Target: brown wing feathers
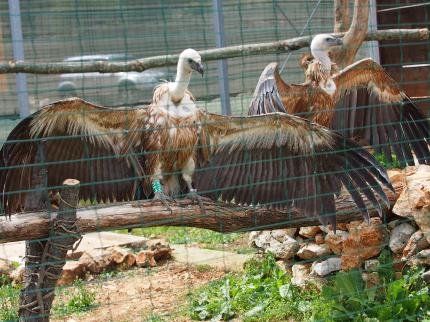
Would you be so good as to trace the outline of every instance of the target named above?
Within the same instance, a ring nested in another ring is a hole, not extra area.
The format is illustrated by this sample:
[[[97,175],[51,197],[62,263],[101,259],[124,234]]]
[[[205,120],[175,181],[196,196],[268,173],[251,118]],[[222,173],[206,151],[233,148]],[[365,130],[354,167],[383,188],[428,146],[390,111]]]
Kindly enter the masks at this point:
[[[245,123],[256,121],[248,118],[235,125],[228,119],[231,138],[227,135],[212,152],[211,161],[196,170],[194,178],[195,187],[206,196],[215,199],[221,196],[222,200],[230,202],[233,198],[236,203],[243,205],[262,205],[274,209],[286,209],[292,205],[302,213],[311,216],[317,216],[325,223],[324,215],[333,224],[336,220],[333,194],[341,192],[341,182],[345,184],[364,217],[368,220],[368,214],[363,200],[357,189],[362,190],[370,202],[381,212],[381,208],[375,196],[374,191],[389,205],[388,199],[385,193],[372,175],[376,175],[383,184],[393,191],[384,168],[366,151],[353,142],[334,132],[330,132],[308,121],[283,114],[276,114],[276,123],[273,119],[275,114],[269,114],[265,122],[266,126],[260,134],[266,144],[253,144],[253,140],[261,138],[249,135],[247,130],[251,125]],[[233,138],[238,136],[233,131],[244,133],[239,145]],[[226,147],[235,146],[233,151]],[[223,128],[223,123],[219,123],[219,128]],[[296,129],[292,130],[293,123]]]
[[[27,193],[30,185],[29,178],[32,168],[24,165],[32,164],[37,148],[38,137],[44,137],[47,146],[46,167],[48,175],[48,186],[56,190],[65,179],[72,178],[81,181],[80,198],[107,202],[115,200],[119,201],[132,199],[135,187],[135,171],[128,156],[121,157],[117,146],[122,134],[104,134],[108,131],[113,132],[120,132],[124,125],[124,113],[120,111],[113,111],[92,105],[79,99],[70,99],[51,104],[30,117],[23,120],[10,134],[2,149],[2,157],[0,163],[0,182],[3,194],[2,204],[6,209],[6,213],[12,213],[24,207]],[[129,112],[129,117],[134,116]]]

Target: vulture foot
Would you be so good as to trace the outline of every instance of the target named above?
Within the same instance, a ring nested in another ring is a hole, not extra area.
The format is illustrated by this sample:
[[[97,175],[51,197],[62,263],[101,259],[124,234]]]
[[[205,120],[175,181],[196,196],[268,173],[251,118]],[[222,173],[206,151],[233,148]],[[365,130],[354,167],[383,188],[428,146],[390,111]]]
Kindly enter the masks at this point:
[[[151,203],[153,203],[155,201],[161,201],[172,214],[172,210],[167,201],[168,200],[175,202],[175,204],[177,204],[176,200],[174,198],[167,196],[162,192],[156,192],[153,199],[152,199]]]
[[[206,211],[202,200],[211,200],[211,199],[204,197],[202,197],[196,194],[196,190],[194,189],[190,189],[190,191],[185,197],[185,198],[190,199],[193,203],[196,201],[198,202],[200,207],[204,214],[205,213],[206,215]]]

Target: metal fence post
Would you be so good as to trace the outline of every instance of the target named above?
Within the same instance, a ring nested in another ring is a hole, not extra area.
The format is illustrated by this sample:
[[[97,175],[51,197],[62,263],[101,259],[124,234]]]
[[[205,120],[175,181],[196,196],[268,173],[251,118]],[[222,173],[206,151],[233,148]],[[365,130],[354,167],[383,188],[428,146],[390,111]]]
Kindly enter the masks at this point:
[[[25,61],[23,41],[21,20],[19,0],[8,0],[11,26],[12,40],[14,60],[17,61]],[[17,73],[16,77],[18,100],[20,117],[23,118],[30,115],[29,100],[27,84],[27,78],[25,73]]]
[[[229,84],[228,75],[227,62],[224,58],[223,60],[218,60],[218,66],[219,82],[222,112],[223,115],[231,115],[230,95],[229,90]],[[217,48],[221,48],[225,47],[225,41],[224,22],[222,8],[222,0],[212,0],[213,9],[214,23],[216,46]]]

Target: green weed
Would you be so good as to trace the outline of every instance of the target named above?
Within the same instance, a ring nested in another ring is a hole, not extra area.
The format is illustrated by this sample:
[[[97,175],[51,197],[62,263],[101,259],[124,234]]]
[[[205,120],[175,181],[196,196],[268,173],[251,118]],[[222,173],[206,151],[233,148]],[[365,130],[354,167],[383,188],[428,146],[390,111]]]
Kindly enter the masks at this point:
[[[393,276],[394,272],[390,254],[388,250],[384,250],[379,257],[380,266],[376,269],[384,285],[379,289],[375,288],[368,288],[363,283],[360,272],[353,269],[347,274],[340,274],[336,275],[335,280],[332,286],[323,286],[322,294],[325,300],[323,310],[314,313],[309,321],[318,321],[322,320],[330,322],[346,321],[367,322],[402,321],[430,321],[424,318],[427,314],[430,307],[430,298],[428,294],[428,288],[420,284],[420,276],[423,272],[423,269],[415,268],[406,274],[399,280],[394,281]]]
[[[283,271],[278,268],[274,256],[269,252],[262,263],[251,261],[245,265],[246,274],[237,276],[229,276],[219,281],[213,281],[189,294],[191,299],[190,316],[195,320],[211,319],[211,321],[226,320],[239,316],[248,321],[279,321],[284,320],[291,316],[301,316],[302,321],[310,318],[312,306],[308,303],[318,301],[318,293],[311,287],[314,292],[308,291],[301,291],[291,284],[291,278]]]
[[[19,301],[20,303],[19,295],[20,289],[22,285],[11,286],[11,280],[4,275],[0,275],[0,282],[1,285],[0,290],[0,321],[7,321],[14,320],[19,318],[18,313]]]
[[[73,288],[58,288],[56,291],[56,301],[54,301],[52,312],[57,314],[61,317],[75,311],[84,312],[98,306],[98,302],[97,304],[96,299],[97,290],[102,286],[95,286],[95,290],[88,290],[88,288],[81,279],[77,277],[74,283]]]
[[[398,168],[400,169],[402,168],[400,163],[399,161],[393,152],[391,153],[393,162],[391,163],[389,163],[385,156],[386,155],[379,155],[374,153],[375,158],[383,165],[385,169],[389,170],[390,169]]]
[[[211,268],[211,266],[207,264],[201,264],[197,266],[197,269],[200,273],[201,272],[209,271]]]
[[[159,236],[166,239],[166,241],[172,244],[182,244],[195,242],[199,243],[216,244],[222,244],[231,243],[244,236],[244,234],[240,233],[224,234],[205,229],[186,227],[150,227],[146,228],[134,228],[130,234],[138,236],[148,237],[152,235]],[[127,233],[126,229],[115,231],[121,233]]]

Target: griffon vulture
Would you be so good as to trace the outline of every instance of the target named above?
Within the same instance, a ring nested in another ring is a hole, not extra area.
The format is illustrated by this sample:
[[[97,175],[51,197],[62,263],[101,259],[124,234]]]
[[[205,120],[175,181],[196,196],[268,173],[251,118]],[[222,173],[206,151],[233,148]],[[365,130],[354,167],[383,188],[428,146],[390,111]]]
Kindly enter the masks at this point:
[[[81,182],[80,198],[102,201],[131,200],[139,181],[143,181],[145,195],[154,193],[156,199],[161,199],[170,210],[168,196],[189,196],[194,199],[200,199],[197,193],[215,200],[233,201],[241,205],[259,205],[274,209],[285,209],[293,204],[300,211],[310,217],[316,216],[325,224],[328,220],[336,228],[334,194],[340,193],[342,184],[346,186],[364,217],[369,220],[367,209],[357,187],[381,213],[377,195],[389,206],[389,201],[380,183],[394,192],[385,170],[372,155],[352,141],[335,132],[300,117],[277,113],[260,116],[238,117],[213,114],[198,108],[192,95],[187,89],[193,69],[203,75],[204,71],[199,54],[190,48],[180,55],[176,80],[159,85],[155,90],[153,102],[148,108],[113,110],[94,105],[77,98],[68,99],[50,104],[21,122],[10,134],[1,151],[0,177],[3,196],[2,203],[6,213],[10,214],[23,208],[30,185],[31,168],[40,140],[46,140],[47,149],[46,164],[49,187],[58,187],[66,178],[75,178]]]
[[[380,155],[383,151],[388,161],[392,162],[391,147],[402,166],[414,165],[414,160],[411,147],[420,164],[430,164],[430,154],[428,146],[429,138],[429,124],[427,119],[421,111],[400,88],[384,69],[370,58],[361,60],[341,70],[336,70],[336,66],[330,62],[327,51],[342,44],[341,40],[327,35],[317,35],[311,43],[311,51],[317,61],[311,62],[311,56],[302,55],[301,60],[301,67],[308,66],[306,82],[298,85],[284,83],[277,71],[277,63],[270,63],[263,72],[255,90],[248,115],[256,115],[279,111],[311,119],[312,121],[337,131],[349,138],[363,137],[367,143],[373,146],[375,152]]]

